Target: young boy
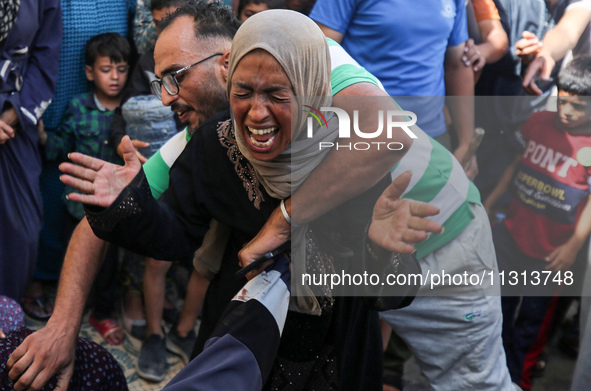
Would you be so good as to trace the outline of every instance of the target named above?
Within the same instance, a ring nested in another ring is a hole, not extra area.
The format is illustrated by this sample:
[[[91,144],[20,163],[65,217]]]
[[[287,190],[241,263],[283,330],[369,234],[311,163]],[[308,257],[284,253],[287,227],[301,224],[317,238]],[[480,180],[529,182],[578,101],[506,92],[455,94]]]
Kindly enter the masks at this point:
[[[120,105],[122,92],[127,80],[129,67],[130,47],[126,39],[116,33],[104,33],[91,38],[86,44],[86,61],[85,72],[87,79],[95,84],[93,91],[75,96],[71,101],[61,125],[57,132],[46,133],[40,130],[40,143],[45,146],[45,153],[48,160],[65,159],[70,152],[81,152],[111,162],[121,162],[109,140],[109,131],[114,109]],[[105,262],[99,277],[104,283],[97,282],[96,290],[98,294],[94,310],[88,320],[110,344],[118,345],[123,342],[124,333],[112,317],[113,297],[105,297],[106,291],[114,289],[112,283],[116,269],[117,262]],[[77,224],[84,216],[84,211],[80,204],[64,199],[70,217],[65,223],[67,239]],[[74,190],[66,185],[65,194],[70,193]]]
[[[531,388],[531,369],[529,363],[534,362],[545,342],[542,325],[546,317],[552,315],[549,311],[553,296],[559,293],[558,289],[572,284],[578,276],[569,271],[577,255],[591,232],[591,197],[590,193],[591,175],[591,56],[575,58],[558,76],[558,113],[544,111],[533,114],[516,135],[524,151],[504,173],[498,185],[484,203],[488,211],[510,187],[512,198],[506,219],[492,228],[500,271],[504,274],[503,298],[502,302],[504,319],[503,336],[509,369],[513,381],[525,389]],[[517,313],[520,296],[523,296]]]
[[[237,16],[240,21],[243,22],[251,16],[255,14],[266,10],[273,9],[281,9],[285,8],[285,0],[240,0],[237,11]]]

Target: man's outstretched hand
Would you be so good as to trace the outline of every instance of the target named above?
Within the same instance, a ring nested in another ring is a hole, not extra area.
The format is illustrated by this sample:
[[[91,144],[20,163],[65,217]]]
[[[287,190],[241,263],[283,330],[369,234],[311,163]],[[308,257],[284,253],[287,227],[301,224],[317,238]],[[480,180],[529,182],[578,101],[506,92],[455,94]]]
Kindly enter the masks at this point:
[[[442,226],[434,221],[427,219],[427,217],[436,215],[441,211],[435,206],[423,202],[400,198],[410,183],[412,173],[408,170],[396,178],[384,191],[377,201],[374,207],[372,219],[369,230],[369,239],[377,245],[390,251],[401,253],[411,253],[416,250],[411,243],[418,243],[428,238],[429,233],[439,233],[443,232]]]
[[[141,165],[131,141],[128,136],[124,136],[121,143],[125,166],[120,166],[76,152],[69,154],[72,163],[62,163],[59,167],[64,174],[60,178],[62,182],[83,193],[69,193],[68,200],[104,207],[109,207],[121,192],[133,179],[141,169]]]
[[[150,144],[146,142],[139,140],[131,140],[133,146],[135,150],[135,152],[139,160],[142,164],[146,162],[148,159],[142,155],[139,151],[139,149],[143,148],[147,148]],[[122,140],[116,149],[116,153],[122,158],[124,158],[124,153],[126,152],[126,148],[123,144],[123,138]]]

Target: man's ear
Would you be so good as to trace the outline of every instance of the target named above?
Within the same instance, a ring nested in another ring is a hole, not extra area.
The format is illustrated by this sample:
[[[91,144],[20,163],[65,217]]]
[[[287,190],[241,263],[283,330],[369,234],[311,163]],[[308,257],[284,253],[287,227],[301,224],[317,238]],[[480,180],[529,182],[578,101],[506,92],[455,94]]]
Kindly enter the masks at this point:
[[[229,62],[230,51],[228,50],[224,52],[224,53],[220,60],[221,61],[223,62],[222,70],[222,74],[223,82],[227,83],[228,76]]]
[[[88,81],[92,81],[94,80],[93,73],[92,74],[93,69],[90,65],[86,65],[85,67],[85,71],[86,77]]]

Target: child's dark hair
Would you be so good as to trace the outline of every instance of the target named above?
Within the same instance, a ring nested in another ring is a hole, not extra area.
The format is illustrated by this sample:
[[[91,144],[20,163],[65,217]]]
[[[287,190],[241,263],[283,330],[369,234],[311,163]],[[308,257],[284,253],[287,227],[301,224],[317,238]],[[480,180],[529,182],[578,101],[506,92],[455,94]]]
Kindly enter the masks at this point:
[[[591,96],[591,56],[587,55],[576,57],[563,69],[559,72],[557,85],[558,89],[574,95],[585,96]]]
[[[129,62],[130,54],[130,46],[127,40],[117,33],[104,33],[95,36],[89,39],[86,44],[86,53],[85,57],[86,65],[93,66],[99,56],[107,56],[114,62]]]
[[[237,15],[239,16],[246,5],[253,4],[265,4],[267,5],[269,9],[284,9],[286,1],[284,0],[240,0],[239,3],[237,10]]]
[[[150,10],[152,11],[157,10],[161,10],[167,8],[177,8],[182,6],[187,3],[188,0],[152,0],[150,6]]]

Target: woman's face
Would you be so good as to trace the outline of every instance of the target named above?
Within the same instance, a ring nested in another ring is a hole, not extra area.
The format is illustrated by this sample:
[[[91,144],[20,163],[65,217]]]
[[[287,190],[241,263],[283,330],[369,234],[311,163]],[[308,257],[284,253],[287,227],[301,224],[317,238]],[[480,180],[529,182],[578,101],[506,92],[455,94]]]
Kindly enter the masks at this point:
[[[263,161],[270,161],[274,159],[289,146],[291,139],[291,99],[295,94],[291,83],[287,75],[277,60],[266,51],[256,50],[243,57],[238,64],[232,76],[230,94],[230,103],[237,126],[242,135],[248,149],[255,159]]]

